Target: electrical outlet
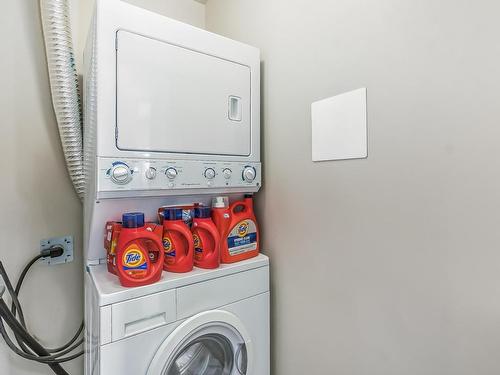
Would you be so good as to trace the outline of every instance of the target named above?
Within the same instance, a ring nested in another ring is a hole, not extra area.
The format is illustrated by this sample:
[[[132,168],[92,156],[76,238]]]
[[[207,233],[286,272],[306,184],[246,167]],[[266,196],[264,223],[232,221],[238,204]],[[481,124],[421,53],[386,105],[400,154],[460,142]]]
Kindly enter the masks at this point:
[[[57,245],[61,246],[64,250],[62,255],[58,257],[51,258],[50,256],[41,258],[41,262],[48,265],[52,265],[73,262],[73,236],[66,236],[64,237],[58,237],[54,238],[44,239],[40,241],[40,250],[42,251],[48,249],[53,246]]]

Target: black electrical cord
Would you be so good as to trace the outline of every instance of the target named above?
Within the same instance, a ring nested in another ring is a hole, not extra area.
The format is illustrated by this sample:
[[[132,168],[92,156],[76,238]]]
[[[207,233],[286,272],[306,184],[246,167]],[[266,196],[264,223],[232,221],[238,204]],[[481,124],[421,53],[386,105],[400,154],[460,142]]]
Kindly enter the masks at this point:
[[[5,309],[0,309],[0,316],[12,329],[23,351],[16,347],[14,343],[10,339],[2,323],[0,329],[1,333],[9,347],[17,354],[27,359],[50,365],[54,365],[72,360],[82,355],[83,351],[61,359],[60,357],[74,350],[83,343],[83,338],[77,343],[58,353],[52,355],[33,338],[9,310],[2,298],[0,298],[1,304],[5,305]],[[11,283],[0,261],[0,272],[5,281],[8,290],[10,295],[12,291]],[[35,342],[44,350],[44,355],[40,355],[35,344],[32,343]],[[32,349],[36,353],[34,354],[28,349]],[[11,294],[12,299],[17,297]],[[29,348],[27,348],[25,344],[28,344]]]
[[[46,356],[50,354],[38,343],[38,341],[31,337],[17,319],[12,319],[7,315],[11,313],[4,301],[0,297],[0,314],[5,321],[16,334],[18,334],[24,342],[28,344],[33,351],[37,354],[41,356]],[[50,363],[49,366],[55,374],[60,375],[69,375],[62,367],[59,363]],[[2,335],[5,330],[6,329],[2,329]]]
[[[58,256],[61,253],[54,247],[48,249],[42,254],[35,256],[31,261],[27,263],[20,275],[15,288],[15,292],[16,300],[19,295],[23,282],[28,272],[33,265],[40,259],[47,256],[52,256],[53,253]],[[71,346],[78,338],[84,329],[84,325],[83,320],[79,328],[74,336],[70,341],[63,345],[59,347],[51,349],[47,348],[50,353],[55,353],[60,352]],[[15,303],[13,298],[11,310],[14,316],[16,315]],[[22,310],[20,310],[21,307],[19,302],[17,302],[20,317],[22,314]],[[27,328],[23,318],[21,322],[25,328]],[[24,348],[20,345],[25,352]]]
[[[47,348],[47,352],[48,351],[51,353],[57,353],[62,351],[69,347],[69,346],[75,342],[83,331],[84,327],[84,323],[82,322],[78,330],[75,334],[73,338],[67,343],[60,347],[51,349],[52,348]],[[78,341],[81,343],[83,343],[83,339],[82,339]]]
[[[59,247],[53,247],[46,250],[41,254],[33,258],[24,268],[14,289],[10,280],[1,261],[0,262],[0,274],[11,297],[12,301],[11,311],[9,310],[2,297],[0,299],[0,333],[11,350],[23,358],[45,364],[51,367],[55,374],[60,375],[70,375],[59,364],[70,361],[84,354],[83,350],[74,354],[63,357],[65,355],[75,350],[84,342],[83,338],[77,341],[84,328],[83,321],[76,333],[69,342],[57,348],[51,349],[44,348],[36,339],[31,336],[27,330],[23,312],[18,297],[23,282],[29,270],[33,264],[41,258],[49,256],[53,257],[60,256],[64,250]],[[19,345],[19,349],[10,338],[4,326],[3,321],[10,327],[14,334]],[[16,317],[16,312],[19,316],[19,322]]]
[[[12,306],[11,310],[13,311],[14,318],[15,314],[16,305],[18,311],[19,317],[20,323],[21,321],[22,326],[26,328],[25,320],[24,319],[24,315],[18,299],[12,286],[10,279],[7,274],[2,262],[0,260],[0,275],[4,281],[6,287],[11,297],[12,301]],[[15,338],[22,350],[26,353],[33,354],[29,349],[19,337],[16,333]]]
[[[45,256],[52,256],[54,253],[57,257],[62,253],[62,249],[54,247],[49,249],[48,249],[42,254],[36,256],[26,265],[22,272],[14,290],[2,262],[0,262],[0,274],[4,280],[8,291],[11,296],[12,302],[11,310],[14,317],[16,316],[16,305],[20,318],[21,325],[27,330],[23,315],[22,309],[18,298],[18,294],[21,288],[24,279],[31,266],[39,259]],[[59,357],[69,352],[70,351],[64,351],[74,343],[83,329],[83,321],[76,335],[69,342],[58,348],[52,349],[45,349],[50,353],[63,352],[58,354]],[[23,352],[29,355],[33,355],[33,353],[25,344],[22,340],[21,341],[15,331],[14,333],[19,346]],[[79,346],[83,341],[81,339]],[[36,356],[35,358],[32,360],[36,360]]]
[[[25,322],[21,307],[11,283],[2,262],[0,260],[0,274],[4,281],[6,287],[8,291],[12,298],[12,309],[14,316],[15,314],[15,310],[17,306],[17,308],[19,315],[19,319],[22,325],[25,326]]]
[[[40,254],[36,256],[26,265],[21,273],[16,285],[15,290],[15,295],[18,296],[23,282],[26,275],[33,264],[43,257],[43,256],[44,255]],[[11,310],[14,316],[16,315],[16,306],[12,300],[12,303]],[[22,314],[20,304],[18,304],[19,306],[18,308],[20,317]]]
[[[18,321],[14,319],[12,321],[11,318],[13,318],[7,315],[5,317],[3,312],[0,312],[1,319],[0,320],[0,333],[6,342],[10,349],[20,356],[26,359],[36,361],[45,364],[56,364],[66,362],[75,359],[83,353],[77,353],[66,358],[60,359],[58,357],[64,354],[61,353],[56,355],[52,355],[40,356],[26,353],[18,348],[13,342],[7,334],[3,321],[4,319],[10,328],[11,326],[9,322]],[[77,346],[76,346],[70,350],[68,348],[67,352],[74,350]]]

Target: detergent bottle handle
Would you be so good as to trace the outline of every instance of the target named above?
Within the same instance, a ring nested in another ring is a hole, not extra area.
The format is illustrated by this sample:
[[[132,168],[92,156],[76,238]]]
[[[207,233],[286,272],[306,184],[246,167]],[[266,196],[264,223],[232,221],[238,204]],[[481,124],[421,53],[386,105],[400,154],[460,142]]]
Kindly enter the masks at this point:
[[[176,257],[179,262],[186,257],[193,258],[194,256],[194,242],[192,234],[190,230],[184,222],[171,222],[169,225],[169,230],[177,231],[186,241],[188,245],[188,249],[186,253],[182,254],[183,253],[176,253]]]
[[[145,279],[146,281],[154,277],[158,271],[158,269],[163,269],[163,260],[164,256],[163,245],[158,235],[150,231],[146,231],[142,237],[152,241],[155,245],[159,254],[158,260],[154,263],[151,262],[148,253],[148,266],[151,266],[151,271]]]
[[[201,220],[196,222],[195,225],[199,228],[206,230],[213,239],[214,241],[214,249],[212,250],[212,254],[209,255],[212,256],[217,253],[217,250],[219,246],[220,242],[220,236],[218,231],[211,221],[211,219],[209,219],[210,221]]]
[[[237,202],[233,202],[230,206],[230,211],[233,216],[238,216],[243,213],[244,213],[248,210],[248,206],[247,202],[243,201],[235,201]],[[236,209],[239,207],[243,207],[243,210],[236,212]]]

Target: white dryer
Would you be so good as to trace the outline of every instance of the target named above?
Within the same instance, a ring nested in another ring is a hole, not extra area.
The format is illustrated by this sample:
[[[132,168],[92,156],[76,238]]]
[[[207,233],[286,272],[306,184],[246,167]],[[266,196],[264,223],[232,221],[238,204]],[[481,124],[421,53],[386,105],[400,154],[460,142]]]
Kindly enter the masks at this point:
[[[266,256],[260,255],[256,258],[230,265],[222,265],[219,269],[211,270],[196,269],[188,274],[163,273],[162,280],[156,284],[135,288],[125,288],[120,285],[116,277],[108,273],[105,265],[89,266],[85,277],[87,305],[95,307],[87,310],[86,320],[88,328],[86,368],[93,375],[269,375],[269,262]]]

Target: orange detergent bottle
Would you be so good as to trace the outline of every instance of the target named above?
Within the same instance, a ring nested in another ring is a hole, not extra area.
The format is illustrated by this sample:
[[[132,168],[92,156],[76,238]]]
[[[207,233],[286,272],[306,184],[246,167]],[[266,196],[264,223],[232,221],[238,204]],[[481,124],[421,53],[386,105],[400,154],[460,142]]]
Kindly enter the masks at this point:
[[[123,224],[119,222],[110,221],[106,223],[104,243],[104,247],[106,251],[107,257],[107,267],[109,272],[116,275],[117,274],[116,265],[116,249],[119,237],[120,232]],[[155,223],[146,223],[145,225],[147,230],[151,231],[157,235],[160,240],[161,240],[163,233],[163,226]]]
[[[123,215],[122,226],[116,248],[116,272],[122,285],[128,287],[147,285],[158,281],[161,277],[163,266],[163,258],[162,243],[160,237],[150,228],[146,227],[143,213],[127,213]]]
[[[245,195],[244,200],[234,202],[230,205],[227,197],[217,197],[212,200],[212,218],[218,229],[221,239],[220,251],[222,263],[232,263],[254,257],[258,255],[260,249],[259,242],[259,232],[255,215],[253,209],[253,199],[251,195]]]
[[[194,216],[192,229],[194,244],[194,265],[201,268],[212,269],[219,267],[220,263],[220,236],[217,228],[211,218],[211,211],[210,207],[205,207],[197,206],[194,210]]]
[[[179,273],[188,272],[193,269],[194,261],[194,243],[193,236],[190,229],[183,220],[183,208],[169,208],[164,210],[163,214],[164,218],[163,225],[163,246],[165,257],[163,266],[166,271]]]
[[[108,273],[109,272],[116,275],[117,274],[116,267],[116,248],[118,241],[120,232],[122,227],[121,222],[107,221],[105,228],[104,247],[106,251],[106,257]]]

